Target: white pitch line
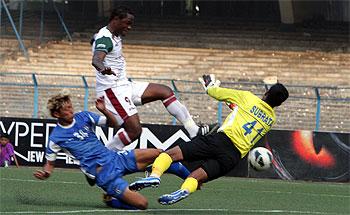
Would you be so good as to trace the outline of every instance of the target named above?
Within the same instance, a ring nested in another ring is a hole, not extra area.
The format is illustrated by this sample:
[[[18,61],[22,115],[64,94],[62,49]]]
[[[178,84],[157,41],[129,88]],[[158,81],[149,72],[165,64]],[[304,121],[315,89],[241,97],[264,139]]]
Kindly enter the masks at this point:
[[[315,214],[324,215],[322,214],[329,215],[334,215],[347,214],[345,213],[338,213],[328,212],[310,211],[304,211],[286,210],[281,210],[275,209],[277,210],[231,210],[229,211],[238,212],[243,212],[248,213],[246,212],[253,213],[276,213],[297,214]]]
[[[84,210],[64,211],[28,211],[8,212],[0,212],[2,214],[66,214],[79,213],[77,214],[86,213],[106,212],[110,212],[114,213],[117,212],[130,213],[151,212],[168,212],[172,211],[187,212],[227,212],[230,210],[226,209],[157,209],[137,210],[132,210],[112,209],[93,209],[91,210]]]
[[[253,191],[259,193],[259,192],[263,193],[267,193],[286,194],[298,195],[313,196],[333,197],[338,198],[350,198],[350,195],[345,195],[325,194],[320,194],[304,193],[300,192],[282,191],[276,191],[262,190],[260,191]],[[24,179],[4,178],[0,178],[0,180],[15,181],[27,182],[38,183],[47,183],[66,184],[70,184],[85,185],[85,183],[78,182],[60,181],[49,181]],[[211,188],[204,188],[207,190],[222,191],[226,191],[225,189]]]
[[[326,194],[319,194],[307,193],[299,192],[285,191],[267,190],[256,190],[258,191],[253,191],[251,192],[260,193],[267,193],[284,194],[298,195],[313,196],[321,196],[328,197],[345,198],[350,198],[350,195],[344,195]],[[206,187],[202,189],[217,191],[227,191],[226,189],[220,188],[208,188]]]
[[[342,186],[347,183],[341,182],[333,182],[315,181],[309,181],[311,182],[305,181],[287,180],[276,179],[260,178],[251,178],[233,177],[222,177],[221,180],[227,180],[231,181],[237,179],[244,179],[245,181],[248,180],[249,182],[260,183],[266,183],[266,179],[267,181],[268,179],[269,183],[276,184],[284,184],[303,185],[310,185],[325,184],[329,187],[337,187]],[[233,178],[235,179],[232,179]]]
[[[254,191],[257,192],[273,193],[290,194],[296,195],[300,194],[298,195],[314,196],[318,196],[331,197],[346,198],[350,198],[350,194],[349,196],[345,195],[341,195],[327,194],[320,194],[306,193],[292,192],[276,191]]]
[[[329,215],[337,215],[346,214],[344,213],[323,212],[315,211],[307,211],[285,210],[277,210],[279,209],[271,210],[239,210],[217,209],[202,209],[198,208],[200,209],[156,209],[138,210],[134,210],[106,209],[100,209],[84,210],[62,211],[29,211],[7,212],[0,212],[2,214],[75,214],[90,213],[109,212],[113,213],[118,212],[128,213],[159,212],[221,212],[244,213],[262,213],[295,214],[306,214]]]
[[[58,214],[77,213],[81,213],[104,212],[117,212],[130,213],[145,212],[149,211],[150,212],[154,211],[155,212],[184,211],[191,212],[189,211],[198,212],[213,211],[220,212],[229,212],[229,211],[237,213],[276,213],[299,214],[317,214],[321,215],[325,214],[330,215],[339,215],[344,213],[321,212],[313,211],[300,211],[278,210],[239,210],[217,209],[147,209],[146,211],[138,210],[120,210],[116,209],[102,210],[97,210],[88,210],[66,211],[48,211],[44,212],[36,211],[30,211],[8,212],[0,212],[0,214]],[[71,184],[75,184],[84,185],[85,183],[74,182],[62,181],[49,181],[16,179],[12,178],[0,178],[0,180],[17,181],[28,182],[41,183],[45,182],[46,183]],[[317,194],[303,193],[299,193],[279,191],[255,191],[258,192],[276,193],[289,194],[295,194],[323,196],[338,197],[342,197],[349,198],[350,196],[338,195]],[[206,188],[209,190],[212,188]],[[217,190],[219,189],[214,189]]]

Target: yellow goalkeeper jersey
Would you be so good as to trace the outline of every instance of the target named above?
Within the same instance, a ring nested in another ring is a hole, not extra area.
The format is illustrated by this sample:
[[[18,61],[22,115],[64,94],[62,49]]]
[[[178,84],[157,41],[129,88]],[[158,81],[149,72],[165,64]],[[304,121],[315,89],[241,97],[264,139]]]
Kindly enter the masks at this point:
[[[218,131],[223,132],[231,139],[233,143],[240,152],[242,157],[243,158],[260,138],[262,137],[270,130],[276,119],[274,110],[264,101],[255,95],[248,91],[237,90],[218,87],[210,87],[207,91],[209,95],[217,100],[232,104],[235,104],[230,114],[226,118],[223,124]]]

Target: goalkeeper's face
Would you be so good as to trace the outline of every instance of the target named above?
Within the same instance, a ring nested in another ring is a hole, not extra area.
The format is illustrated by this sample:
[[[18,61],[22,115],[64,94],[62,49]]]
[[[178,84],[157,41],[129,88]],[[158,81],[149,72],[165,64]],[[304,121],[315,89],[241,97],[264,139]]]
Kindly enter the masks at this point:
[[[63,124],[67,125],[72,123],[73,122],[74,112],[73,106],[70,100],[66,102],[65,102],[63,106],[58,110],[60,111],[55,112],[54,115],[58,119],[61,124]]]

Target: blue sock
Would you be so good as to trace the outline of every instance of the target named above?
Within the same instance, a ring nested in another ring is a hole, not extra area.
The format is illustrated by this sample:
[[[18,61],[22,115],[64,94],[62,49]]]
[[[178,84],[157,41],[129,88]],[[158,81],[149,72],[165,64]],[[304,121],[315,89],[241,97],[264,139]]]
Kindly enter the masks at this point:
[[[179,162],[175,162],[173,163],[172,163],[166,172],[166,173],[170,173],[176,175],[181,178],[184,179],[185,179],[190,175],[190,171],[181,163]]]
[[[120,200],[116,198],[113,198],[109,201],[107,201],[105,202],[107,206],[114,208],[122,209],[135,210],[140,210],[134,206],[128,205],[130,204],[125,203]]]
[[[182,163],[178,162],[173,162],[165,173],[168,173],[173,174],[183,179],[185,179],[189,176],[190,172]],[[152,171],[152,165],[150,165],[146,167],[145,171],[149,172],[146,175],[146,176],[150,174]]]

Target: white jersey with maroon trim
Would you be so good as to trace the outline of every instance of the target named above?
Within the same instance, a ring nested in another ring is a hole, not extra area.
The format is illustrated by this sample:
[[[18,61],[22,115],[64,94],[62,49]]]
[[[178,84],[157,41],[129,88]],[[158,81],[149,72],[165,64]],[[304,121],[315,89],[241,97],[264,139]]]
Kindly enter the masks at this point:
[[[120,36],[115,36],[108,30],[107,26],[100,29],[98,33],[95,35],[95,39],[92,50],[95,51],[102,51],[106,53],[106,57],[104,59],[103,63],[105,67],[110,67],[111,69],[116,75],[104,75],[99,72],[95,69],[96,75],[96,90],[97,92],[105,90],[109,88],[116,87],[117,81],[127,81],[126,70],[126,62],[123,55],[122,50],[122,40]]]

